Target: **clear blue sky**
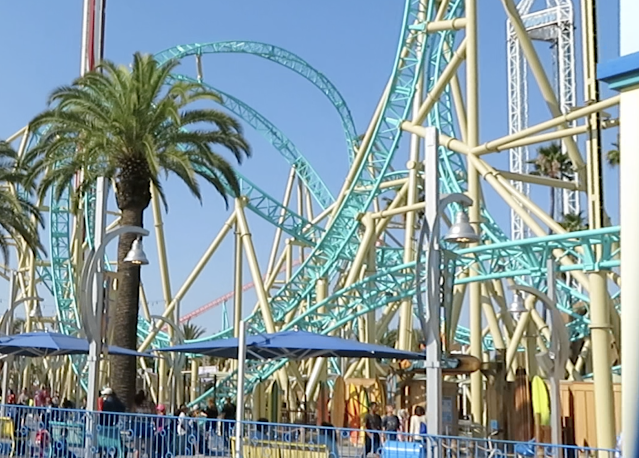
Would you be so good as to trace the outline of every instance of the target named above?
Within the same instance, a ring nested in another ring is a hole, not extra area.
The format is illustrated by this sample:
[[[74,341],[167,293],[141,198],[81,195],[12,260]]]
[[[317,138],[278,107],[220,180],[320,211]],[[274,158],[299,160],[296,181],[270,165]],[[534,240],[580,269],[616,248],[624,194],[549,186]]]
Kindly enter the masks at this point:
[[[106,25],[106,58],[127,64],[135,51],[154,53],[181,44],[230,40],[251,40],[273,44],[298,54],[323,73],[337,86],[349,105],[359,131],[363,132],[377,103],[390,72],[395,53],[403,7],[402,1],[331,0],[317,3],[283,0],[269,2],[190,0],[178,2],[163,0],[109,0]],[[31,117],[44,108],[47,95],[57,86],[68,83],[79,73],[82,0],[67,0],[54,2],[1,2],[0,55],[3,69],[0,90],[0,138],[7,137],[27,123]],[[322,94],[305,80],[272,63],[247,55],[217,55],[204,57],[204,75],[207,82],[249,103],[289,136],[324,179],[335,193],[348,170],[344,139],[336,112]],[[221,200],[212,191],[206,192],[201,206],[179,184],[168,183],[170,209],[166,221],[174,293],[228,216]],[[507,134],[505,16],[498,0],[480,0],[480,52],[481,142]],[[222,247],[181,305],[184,313],[232,290],[232,238]],[[246,132],[254,148],[254,158],[241,167],[243,173],[274,196],[282,196],[288,169],[273,148],[255,132]],[[599,11],[601,61],[618,55],[618,2],[610,1]],[[265,265],[274,230],[258,218],[249,214],[249,222],[263,269]],[[153,264],[143,270],[149,301],[162,301],[153,239],[146,240],[146,249]],[[509,233],[509,211],[484,182],[488,204],[499,223]],[[617,221],[617,173],[606,170],[608,210]],[[535,88],[531,83],[531,125],[548,117]],[[196,322],[212,330],[220,329],[220,312],[206,314]],[[497,168],[507,168],[507,153],[489,159]],[[547,189],[540,189],[532,195],[547,208]],[[196,69],[193,58],[183,62],[182,71],[192,75]],[[551,62],[547,44],[537,45],[545,62]],[[52,300],[46,299],[45,313],[53,313]],[[578,104],[583,104],[583,88],[577,88]],[[246,302],[252,307],[255,295],[247,293]],[[607,143],[614,139],[615,131],[604,135]],[[6,298],[6,285],[1,284],[0,293]],[[580,40],[579,26],[574,36]],[[146,221],[150,227],[150,209]],[[162,307],[156,302],[155,312]]]

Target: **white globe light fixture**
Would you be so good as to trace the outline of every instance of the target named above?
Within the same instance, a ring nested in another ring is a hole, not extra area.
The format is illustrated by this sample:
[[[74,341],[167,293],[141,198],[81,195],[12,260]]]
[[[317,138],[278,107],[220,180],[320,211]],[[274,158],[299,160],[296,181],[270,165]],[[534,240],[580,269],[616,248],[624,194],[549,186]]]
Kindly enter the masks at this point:
[[[142,238],[137,238],[139,239],[134,240],[131,248],[124,259],[124,263],[125,262],[131,263],[137,265],[148,265],[149,262],[143,248]]]
[[[444,240],[448,242],[459,243],[477,243],[480,239],[479,237],[471,225],[467,214],[463,211],[459,211],[456,215],[455,222],[450,228],[448,232],[444,237]]]

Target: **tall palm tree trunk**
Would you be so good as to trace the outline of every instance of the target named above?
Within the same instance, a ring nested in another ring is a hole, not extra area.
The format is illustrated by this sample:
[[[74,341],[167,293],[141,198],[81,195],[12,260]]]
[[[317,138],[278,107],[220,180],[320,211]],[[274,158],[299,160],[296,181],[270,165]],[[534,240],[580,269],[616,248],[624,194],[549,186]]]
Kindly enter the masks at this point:
[[[114,344],[129,349],[136,349],[139,304],[140,266],[123,262],[137,236],[133,234],[128,233],[120,236],[118,246],[118,280],[117,303],[114,315]],[[111,387],[129,409],[133,404],[133,399],[136,392],[136,379],[137,369],[135,357],[123,356],[111,356]],[[122,209],[120,225],[126,225],[143,227],[143,208]]]

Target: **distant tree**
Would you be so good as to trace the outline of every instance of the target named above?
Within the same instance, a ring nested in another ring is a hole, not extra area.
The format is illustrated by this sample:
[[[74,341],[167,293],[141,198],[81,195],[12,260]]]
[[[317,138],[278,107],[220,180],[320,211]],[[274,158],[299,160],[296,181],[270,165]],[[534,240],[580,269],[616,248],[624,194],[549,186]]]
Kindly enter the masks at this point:
[[[184,337],[186,341],[193,340],[197,339],[205,335],[206,331],[202,326],[195,325],[188,321],[182,325],[182,330]],[[197,357],[190,358],[185,361],[189,365],[191,360],[200,360],[202,357]]]
[[[616,167],[620,165],[620,149],[619,144],[620,143],[616,142],[611,144],[615,148],[613,149],[608,151],[606,155],[606,158],[609,166],[614,167]]]
[[[571,232],[586,230],[587,226],[585,219],[581,211],[578,213],[569,213],[564,215],[561,223],[560,224],[566,231]]]
[[[398,333],[398,329],[389,329],[379,340],[380,345],[384,345],[390,347],[396,347],[398,340],[399,335]],[[412,338],[414,349],[415,350],[417,349],[418,343],[424,339],[421,329],[413,329],[413,333]]]
[[[206,332],[206,331],[203,327],[193,324],[189,321],[188,321],[182,325],[182,331],[184,335],[185,340],[194,340],[199,338],[203,336]]]
[[[527,162],[535,166],[531,174],[556,179],[572,179],[574,175],[573,165],[567,154],[562,151],[560,143],[554,142],[548,145],[538,148],[536,158]],[[555,187],[550,186],[550,214],[551,218],[556,219],[555,199],[556,191]]]

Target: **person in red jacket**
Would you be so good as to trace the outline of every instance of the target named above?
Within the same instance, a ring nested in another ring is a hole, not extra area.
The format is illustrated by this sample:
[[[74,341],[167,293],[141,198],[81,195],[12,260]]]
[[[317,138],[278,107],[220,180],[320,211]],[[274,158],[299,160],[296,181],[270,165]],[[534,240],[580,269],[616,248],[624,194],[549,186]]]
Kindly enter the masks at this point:
[[[101,391],[100,396],[97,400],[97,410],[99,411],[103,411],[104,409],[104,403],[106,398],[110,395],[112,395],[113,392],[111,388],[107,386],[104,386]]]

